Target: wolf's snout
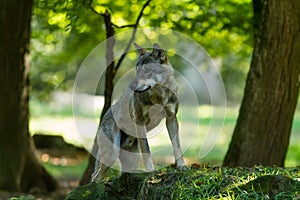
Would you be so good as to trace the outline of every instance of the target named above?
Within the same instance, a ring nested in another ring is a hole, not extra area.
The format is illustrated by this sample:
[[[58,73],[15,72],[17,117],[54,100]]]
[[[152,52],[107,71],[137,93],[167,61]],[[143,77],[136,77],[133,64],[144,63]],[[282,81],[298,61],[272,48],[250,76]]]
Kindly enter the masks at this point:
[[[134,80],[129,86],[132,91],[137,92],[143,92],[151,88],[151,85],[149,84],[145,84],[139,83],[139,82],[138,80]]]
[[[142,92],[146,91],[152,87],[149,85],[143,85],[139,87],[134,90],[134,92]]]

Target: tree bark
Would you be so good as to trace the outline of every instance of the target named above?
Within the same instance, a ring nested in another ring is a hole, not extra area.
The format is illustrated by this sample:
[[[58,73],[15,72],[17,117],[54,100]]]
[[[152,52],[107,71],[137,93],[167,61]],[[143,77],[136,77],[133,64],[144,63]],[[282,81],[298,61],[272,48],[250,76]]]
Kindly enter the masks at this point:
[[[112,102],[112,95],[114,87],[114,79],[116,71],[115,69],[114,54],[114,50],[113,50],[115,42],[113,25],[111,21],[111,16],[108,10],[107,9],[103,15],[102,14],[106,28],[106,66],[107,66],[105,74],[105,85],[104,94],[105,100],[103,108],[101,113],[99,126],[104,115],[111,106]],[[95,161],[96,161],[94,156],[98,150],[97,141],[96,143],[96,138],[95,138],[92,150],[93,154],[89,156],[88,165],[80,181],[80,185],[84,185],[90,182],[91,175],[94,169]]]
[[[225,157],[223,165],[228,166],[252,166],[258,164],[283,166],[288,147],[293,118],[298,99],[300,75],[300,2],[296,0],[275,1],[269,0],[264,0],[258,32],[256,36],[255,47],[249,73],[248,74],[245,92],[236,126],[233,135],[228,151]]]
[[[104,92],[105,100],[104,107],[103,107],[100,119],[102,119],[107,110],[111,107],[112,100],[112,96],[114,85],[113,81],[114,81],[115,74],[114,53],[114,47],[115,41],[114,34],[115,34],[112,22],[111,21],[111,16],[107,9],[103,15],[103,16],[106,28],[106,63],[107,69],[106,67],[105,82],[105,87]]]
[[[12,191],[28,191],[33,188],[39,188],[48,191],[55,189],[55,181],[45,170],[38,161],[33,150],[34,148],[31,144],[31,140],[28,129],[29,113],[28,103],[29,99],[29,54],[30,32],[31,11],[32,7],[32,0],[25,0],[21,1],[15,0],[3,0],[0,4],[0,58],[1,69],[0,78],[0,189]]]

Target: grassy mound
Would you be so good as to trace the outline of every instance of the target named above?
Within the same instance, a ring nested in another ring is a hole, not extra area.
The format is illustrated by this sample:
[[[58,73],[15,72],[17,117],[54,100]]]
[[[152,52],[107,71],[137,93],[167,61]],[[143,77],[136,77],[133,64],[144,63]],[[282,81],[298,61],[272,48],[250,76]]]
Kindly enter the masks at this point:
[[[104,180],[98,183],[91,183],[87,185],[79,187],[69,194],[66,199],[71,200],[120,199],[183,199],[300,199],[300,168],[288,168],[286,169],[274,167],[264,167],[260,166],[253,168],[235,168],[215,167],[201,166],[195,163],[189,170],[179,171],[170,167],[162,169],[158,172],[150,173],[124,173],[122,176],[113,178],[109,180]]]

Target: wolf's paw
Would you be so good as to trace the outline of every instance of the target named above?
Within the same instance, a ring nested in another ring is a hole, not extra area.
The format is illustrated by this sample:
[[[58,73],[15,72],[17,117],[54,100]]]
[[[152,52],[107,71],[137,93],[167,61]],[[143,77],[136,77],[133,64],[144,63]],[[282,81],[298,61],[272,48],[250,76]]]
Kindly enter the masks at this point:
[[[178,165],[176,166],[177,170],[187,170],[189,168],[187,166],[183,165]]]
[[[152,159],[151,160],[149,159],[147,163],[146,162],[145,167],[147,172],[151,172],[155,171],[155,169]]]
[[[188,169],[186,165],[185,164],[183,159],[178,159],[175,164],[177,169],[180,170],[184,170]]]

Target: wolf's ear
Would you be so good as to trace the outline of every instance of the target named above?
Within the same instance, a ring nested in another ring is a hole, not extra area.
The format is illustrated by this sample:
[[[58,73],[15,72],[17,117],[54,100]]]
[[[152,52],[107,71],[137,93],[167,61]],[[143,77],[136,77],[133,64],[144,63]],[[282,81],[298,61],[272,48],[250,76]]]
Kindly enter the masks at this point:
[[[146,50],[135,43],[133,43],[137,51],[139,57],[145,54],[146,52]]]
[[[165,53],[163,49],[156,43],[154,43],[153,49],[152,53],[155,59],[160,59],[161,63],[161,64],[165,64],[169,62],[168,61]]]

